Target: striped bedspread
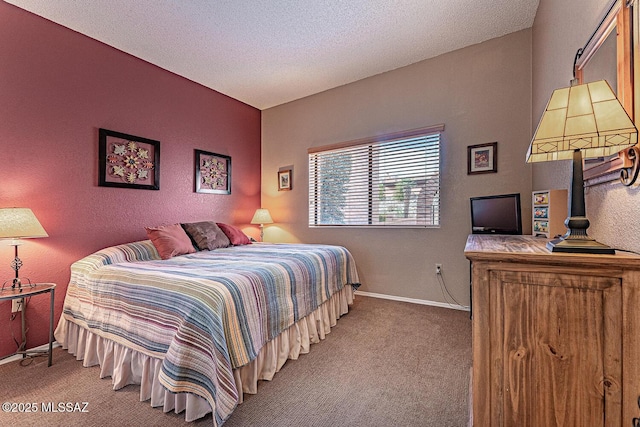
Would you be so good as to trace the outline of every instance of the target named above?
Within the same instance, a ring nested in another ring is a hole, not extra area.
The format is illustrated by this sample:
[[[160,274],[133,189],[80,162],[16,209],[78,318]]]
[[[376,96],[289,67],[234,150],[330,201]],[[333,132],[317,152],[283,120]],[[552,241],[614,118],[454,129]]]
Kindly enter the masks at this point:
[[[208,400],[214,410],[217,426],[231,414],[237,403],[239,392],[235,386],[232,370],[253,360],[264,344],[310,313],[346,285],[358,286],[358,276],[353,258],[345,248],[337,246],[293,244],[257,244],[207,251],[161,260],[150,240],[103,249],[73,264],[63,312],[65,319],[88,329],[94,333],[150,356],[164,359],[159,380],[169,391],[194,393]]]

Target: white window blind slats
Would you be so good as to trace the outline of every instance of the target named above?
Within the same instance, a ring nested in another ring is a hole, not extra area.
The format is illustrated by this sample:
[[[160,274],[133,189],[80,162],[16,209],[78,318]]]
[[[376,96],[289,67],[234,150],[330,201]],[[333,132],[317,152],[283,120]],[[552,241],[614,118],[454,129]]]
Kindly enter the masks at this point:
[[[338,144],[339,148],[315,149],[309,155],[309,181],[310,185],[309,222],[310,226],[374,226],[397,227],[438,227],[440,220],[439,207],[440,179],[439,175],[440,161],[440,134],[432,131],[424,135],[412,135],[405,139],[379,140],[356,145]]]

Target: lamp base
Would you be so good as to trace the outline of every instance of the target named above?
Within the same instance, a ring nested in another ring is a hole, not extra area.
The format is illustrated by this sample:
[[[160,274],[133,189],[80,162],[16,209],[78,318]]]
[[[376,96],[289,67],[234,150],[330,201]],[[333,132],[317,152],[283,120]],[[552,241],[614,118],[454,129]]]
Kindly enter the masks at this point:
[[[591,239],[584,239],[558,238],[547,243],[547,248],[553,252],[570,253],[597,254],[606,254],[615,255],[615,249]]]
[[[23,289],[33,287],[34,285],[29,278],[12,278],[14,279],[7,280],[2,283],[1,290],[8,289],[11,283],[11,289],[21,293]]]

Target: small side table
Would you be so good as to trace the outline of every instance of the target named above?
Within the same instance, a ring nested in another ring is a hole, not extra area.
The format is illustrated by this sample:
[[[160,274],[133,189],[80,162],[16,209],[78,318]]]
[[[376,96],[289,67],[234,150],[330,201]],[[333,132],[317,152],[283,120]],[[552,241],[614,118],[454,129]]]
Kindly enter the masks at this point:
[[[28,354],[48,354],[48,366],[52,366],[53,321],[54,323],[54,297],[56,284],[52,283],[39,283],[35,284],[29,284],[23,285],[21,289],[6,287],[0,291],[0,301],[21,299],[41,294],[50,293],[49,334],[49,341],[48,352],[41,350],[26,350],[26,335],[25,308],[24,303],[21,312],[21,323],[22,341],[18,350],[13,354],[3,357],[2,359],[18,354],[22,354],[24,359]]]

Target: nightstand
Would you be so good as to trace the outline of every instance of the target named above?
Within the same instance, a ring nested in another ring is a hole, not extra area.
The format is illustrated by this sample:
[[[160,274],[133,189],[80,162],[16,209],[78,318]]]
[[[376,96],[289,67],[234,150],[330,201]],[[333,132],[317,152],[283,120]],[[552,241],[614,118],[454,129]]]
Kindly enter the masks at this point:
[[[6,287],[0,291],[0,302],[4,301],[13,300],[31,297],[41,294],[49,293],[50,297],[49,330],[49,341],[48,352],[39,350],[26,350],[26,335],[25,312],[25,307],[23,306],[21,312],[21,323],[22,341],[17,351],[13,354],[2,358],[3,359],[18,354],[22,354],[24,359],[27,355],[34,354],[48,354],[48,366],[52,365],[53,322],[54,318],[54,297],[56,284],[52,283],[25,284],[21,289]]]

